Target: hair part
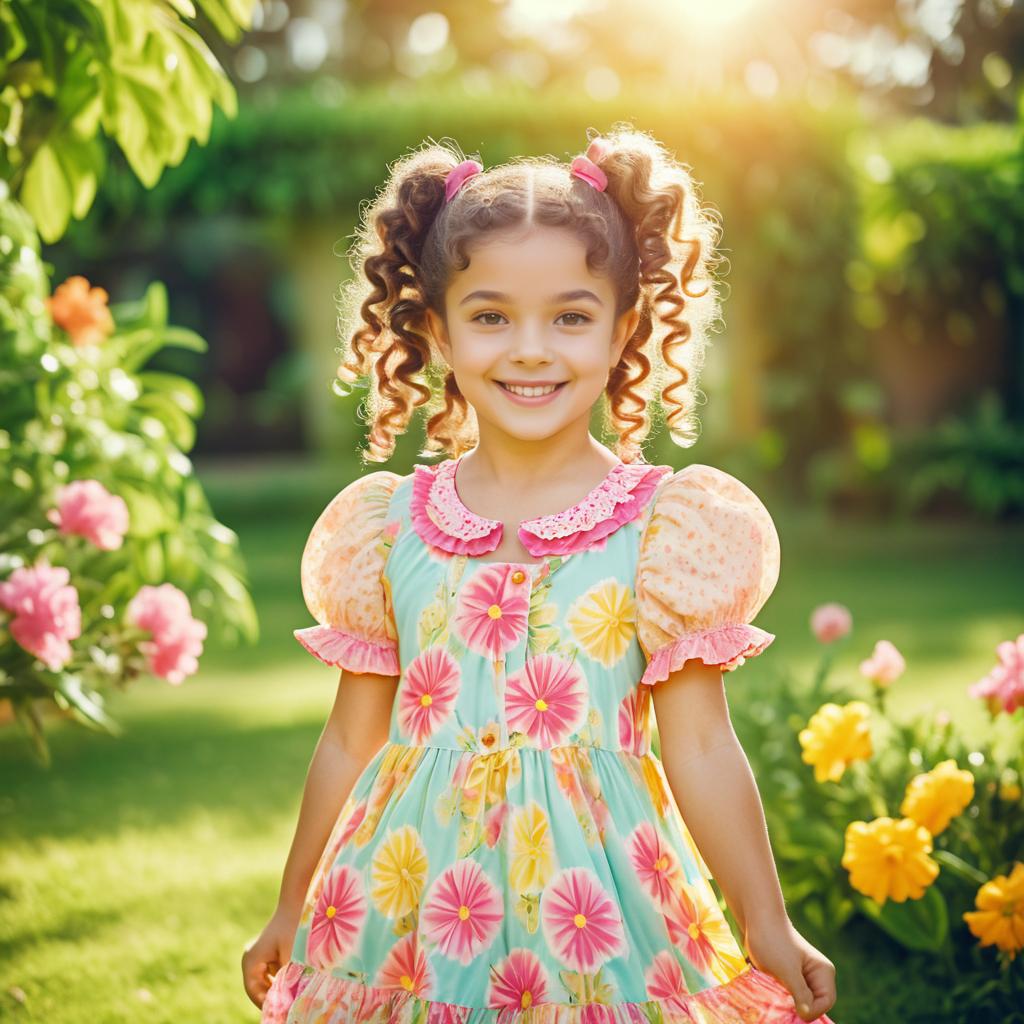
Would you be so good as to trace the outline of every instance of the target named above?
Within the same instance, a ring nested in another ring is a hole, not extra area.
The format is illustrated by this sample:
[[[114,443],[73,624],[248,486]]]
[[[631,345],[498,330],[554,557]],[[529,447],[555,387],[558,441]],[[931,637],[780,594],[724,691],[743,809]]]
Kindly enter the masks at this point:
[[[491,233],[541,225],[569,230],[585,245],[590,272],[608,278],[616,296],[616,316],[639,309],[639,320],[606,384],[606,426],[616,438],[615,453],[626,462],[643,461],[642,446],[651,429],[649,406],[657,393],[671,438],[687,448],[700,436],[694,406],[709,333],[721,310],[713,269],[720,262],[718,213],[701,205],[689,169],[675,161],[652,136],[622,126],[603,136],[610,151],[599,162],[609,181],[604,193],[569,173],[569,165],[548,157],[519,157],[469,177],[450,202],[445,202],[445,176],[466,157],[454,144],[430,142],[390,165],[388,178],[374,199],[361,207],[360,222],[348,254],[355,276],[342,288],[338,326],[344,342],[337,376],[346,385],[368,376],[373,384],[367,405],[370,423],[365,462],[386,462],[417,408],[427,406],[425,453],[459,455],[478,443],[476,416],[431,338],[427,320],[428,308],[445,320],[445,296],[454,274],[468,267],[473,245]]]

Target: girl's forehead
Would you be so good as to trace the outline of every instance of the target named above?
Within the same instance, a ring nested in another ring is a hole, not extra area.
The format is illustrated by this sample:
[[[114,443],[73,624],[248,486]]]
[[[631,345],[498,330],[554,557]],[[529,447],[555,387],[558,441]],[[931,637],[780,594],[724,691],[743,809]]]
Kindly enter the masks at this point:
[[[545,293],[563,291],[573,287],[592,287],[604,278],[594,274],[588,266],[586,245],[570,231],[538,226],[513,232],[505,231],[482,238],[467,249],[468,263],[466,268],[455,272],[451,284],[454,289],[465,290],[486,282],[508,292],[517,281],[532,289],[539,282],[543,284]]]

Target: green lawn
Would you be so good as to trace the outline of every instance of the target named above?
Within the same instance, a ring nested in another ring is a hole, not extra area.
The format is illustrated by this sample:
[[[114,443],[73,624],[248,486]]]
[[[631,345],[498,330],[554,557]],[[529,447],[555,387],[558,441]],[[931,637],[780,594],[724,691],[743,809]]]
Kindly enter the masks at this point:
[[[148,679],[109,702],[126,731],[116,740],[62,724],[50,730],[54,764],[49,772],[35,766],[18,731],[0,732],[0,849],[0,1019],[66,1024],[254,1022],[259,1016],[242,991],[239,964],[243,943],[258,931],[271,911],[312,748],[333,699],[336,674],[303,653],[290,630],[310,623],[299,593],[297,562],[311,521],[333,491],[336,474],[297,465],[288,481],[270,486],[218,471],[207,478],[217,513],[241,535],[264,633],[254,648],[230,651],[210,643],[199,674],[177,688]],[[824,600],[840,600],[853,610],[856,628],[839,660],[838,672],[852,675],[877,638],[889,638],[904,652],[909,666],[891,701],[897,712],[926,704],[948,707],[969,734],[982,730],[986,718],[963,691],[994,663],[994,644],[1023,630],[1020,581],[1024,576],[1024,530],[946,526],[897,528],[823,523],[769,501],[784,544],[780,586],[757,622],[779,636],[764,658],[809,672],[817,651],[806,624],[811,608]],[[832,1015],[838,1024],[879,1021],[878,1002],[899,978],[898,964],[880,971],[881,955],[891,952],[877,933],[855,926],[826,951],[839,966],[840,998]],[[743,688],[757,685],[759,666],[756,660],[729,677],[730,700],[742,700]]]

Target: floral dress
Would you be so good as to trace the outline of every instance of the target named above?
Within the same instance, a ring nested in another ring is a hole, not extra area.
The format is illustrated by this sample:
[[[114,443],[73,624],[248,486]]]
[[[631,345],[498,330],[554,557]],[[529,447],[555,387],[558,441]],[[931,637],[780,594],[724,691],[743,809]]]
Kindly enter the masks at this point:
[[[261,1024],[797,1024],[792,998],[779,981],[749,964],[731,931],[651,745],[652,688],[693,657],[729,672],[765,649],[775,636],[750,623],[777,584],[781,551],[773,521],[759,498],[739,480],[713,467],[617,463],[586,497],[567,510],[520,523],[517,536],[536,562],[492,562],[504,526],[463,506],[455,486],[459,458],[416,468],[408,477],[377,470],[349,484],[332,500],[313,526],[300,563],[303,594],[317,625],[294,631],[306,650],[333,667],[399,677],[387,740],[356,779],[312,877],[289,961],[276,974],[263,1006]]]

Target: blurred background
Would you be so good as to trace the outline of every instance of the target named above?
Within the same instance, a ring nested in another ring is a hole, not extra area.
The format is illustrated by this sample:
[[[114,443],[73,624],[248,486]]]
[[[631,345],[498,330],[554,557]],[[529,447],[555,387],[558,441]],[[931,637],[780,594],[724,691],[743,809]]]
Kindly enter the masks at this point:
[[[518,154],[550,153],[567,160],[619,120],[652,133],[694,171],[704,202],[720,211],[727,260],[722,330],[712,340],[702,384],[702,438],[691,451],[658,436],[649,462],[710,462],[740,476],[765,500],[778,524],[784,559],[780,584],[757,624],[778,634],[772,655],[728,678],[736,708],[776,677],[798,682],[820,671],[822,644],[809,615],[825,601],[851,609],[854,625],[828,670],[853,686],[874,643],[886,637],[906,658],[906,675],[892,687],[886,711],[947,714],[972,748],[989,741],[990,713],[966,688],[991,670],[997,644],[1024,632],[1024,10],[1011,0],[57,0],[43,5],[3,0],[6,55],[0,106],[8,194],[25,205],[39,236],[48,294],[76,274],[106,291],[119,328],[152,329],[155,281],[180,344],[154,347],[147,387],[175,378],[158,418],[181,429],[171,455],[186,458],[204,505],[202,535],[216,535],[224,550],[200,547],[176,556],[165,537],[141,554],[134,583],[175,582],[210,628],[198,670],[177,687],[151,677],[109,688],[103,713],[85,707],[81,691],[39,676],[31,697],[65,687],[55,715],[30,718],[12,688],[6,726],[0,727],[0,821],[7,862],[0,868],[0,1017],[17,1021],[254,1021],[237,963],[272,910],[312,748],[335,695],[336,673],[308,659],[290,634],[311,621],[301,599],[297,565],[308,530],[328,499],[361,472],[364,390],[340,396],[331,387],[340,341],[335,306],[360,205],[381,184],[387,164],[426,138],[453,140],[488,167]],[[954,1019],[929,994],[953,986],[941,973],[916,991],[902,944],[854,916],[847,928],[811,910],[807,928],[840,967],[836,1022]],[[4,544],[42,498],[14,472]],[[384,469],[409,473],[424,435],[420,421]],[[900,1016],[879,1016],[879,1001],[905,989]],[[33,415],[5,422],[6,452]],[[189,34],[189,79],[175,47]],[[124,731],[91,731],[109,713]],[[99,450],[82,464],[102,478]],[[148,539],[174,535],[174,517]],[[166,494],[155,475],[136,484]]]

